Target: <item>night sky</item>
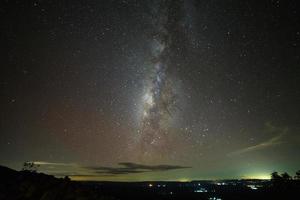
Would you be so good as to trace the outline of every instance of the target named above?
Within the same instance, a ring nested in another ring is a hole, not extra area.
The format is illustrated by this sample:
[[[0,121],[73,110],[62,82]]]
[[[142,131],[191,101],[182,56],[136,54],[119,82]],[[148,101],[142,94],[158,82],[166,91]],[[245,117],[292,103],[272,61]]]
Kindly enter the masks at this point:
[[[75,180],[182,180],[237,178],[268,178],[272,171],[293,173],[300,168],[300,69],[300,6],[297,0],[284,1],[276,0],[249,1],[231,0],[226,1],[168,0],[119,0],[63,1],[57,0],[21,1],[6,0],[0,3],[0,54],[1,58],[0,89],[1,118],[0,131],[0,164],[20,170],[24,161],[32,161],[40,165],[38,170],[58,176],[68,175]]]

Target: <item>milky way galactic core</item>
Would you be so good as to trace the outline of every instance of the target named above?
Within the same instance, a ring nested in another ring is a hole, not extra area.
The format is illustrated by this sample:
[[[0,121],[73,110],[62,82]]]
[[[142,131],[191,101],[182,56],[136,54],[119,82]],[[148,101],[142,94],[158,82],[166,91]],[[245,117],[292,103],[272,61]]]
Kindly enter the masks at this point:
[[[168,153],[168,131],[170,118],[175,114],[177,104],[177,98],[176,91],[168,70],[171,66],[169,60],[172,56],[172,44],[174,40],[172,32],[176,29],[180,28],[180,21],[177,15],[180,11],[181,3],[177,1],[159,1],[154,4],[151,11],[153,32],[151,36],[152,43],[151,56],[149,63],[150,71],[145,79],[146,83],[145,93],[143,97],[143,109],[141,127],[138,131],[139,136],[139,144],[141,147],[140,152],[141,150],[140,158],[143,160],[148,160],[154,157],[156,158],[161,157],[167,157]]]

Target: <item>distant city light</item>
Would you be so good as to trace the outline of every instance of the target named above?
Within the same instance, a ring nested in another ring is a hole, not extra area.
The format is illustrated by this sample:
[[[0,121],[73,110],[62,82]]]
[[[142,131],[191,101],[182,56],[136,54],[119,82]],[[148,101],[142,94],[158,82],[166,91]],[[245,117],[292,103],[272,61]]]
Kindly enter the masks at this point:
[[[228,185],[224,182],[217,182],[216,185]]]
[[[215,197],[210,197],[209,200],[223,200],[221,198]]]
[[[196,190],[193,191],[196,193],[204,193],[209,192],[204,188],[200,188]]]
[[[186,178],[181,178],[183,179],[179,179],[179,182],[189,182],[190,180]]]
[[[243,178],[250,179],[262,179],[267,180],[271,178],[269,173],[263,174],[259,173],[261,174],[251,174]]]
[[[256,185],[247,185],[247,187],[251,188],[253,190],[257,190],[258,189]]]

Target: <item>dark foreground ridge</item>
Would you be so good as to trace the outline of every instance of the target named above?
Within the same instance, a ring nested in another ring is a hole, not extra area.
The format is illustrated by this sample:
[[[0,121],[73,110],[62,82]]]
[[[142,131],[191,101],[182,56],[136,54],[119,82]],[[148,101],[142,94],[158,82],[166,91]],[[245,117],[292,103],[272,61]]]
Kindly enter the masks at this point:
[[[213,181],[172,182],[133,182],[128,183],[120,182],[82,182],[72,181],[68,178],[55,178],[54,176],[28,171],[16,171],[0,165],[0,174],[1,178],[0,185],[0,200],[78,200],[83,200],[87,199],[94,200],[134,199],[153,200],[189,199],[206,200],[241,199],[283,199],[291,197],[295,199],[299,198],[300,188],[300,184],[299,180],[272,181],[268,180],[235,180]]]

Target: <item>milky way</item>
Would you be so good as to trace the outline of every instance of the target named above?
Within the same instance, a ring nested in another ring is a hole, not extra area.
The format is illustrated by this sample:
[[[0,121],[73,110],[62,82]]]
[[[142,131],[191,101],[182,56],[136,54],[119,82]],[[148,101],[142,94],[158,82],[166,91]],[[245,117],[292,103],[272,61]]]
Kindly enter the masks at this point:
[[[152,38],[152,47],[150,65],[151,69],[146,78],[146,92],[143,98],[143,109],[141,129],[139,132],[141,135],[141,139],[140,143],[141,147],[141,156],[145,158],[161,156],[164,157],[168,155],[168,124],[170,119],[176,110],[176,101],[177,101],[175,88],[168,73],[168,68],[171,67],[169,62],[172,52],[172,38],[174,27],[178,27],[179,22],[178,17],[173,14],[178,13],[180,6],[178,6],[181,2],[161,1],[152,10],[153,34],[151,34]]]

